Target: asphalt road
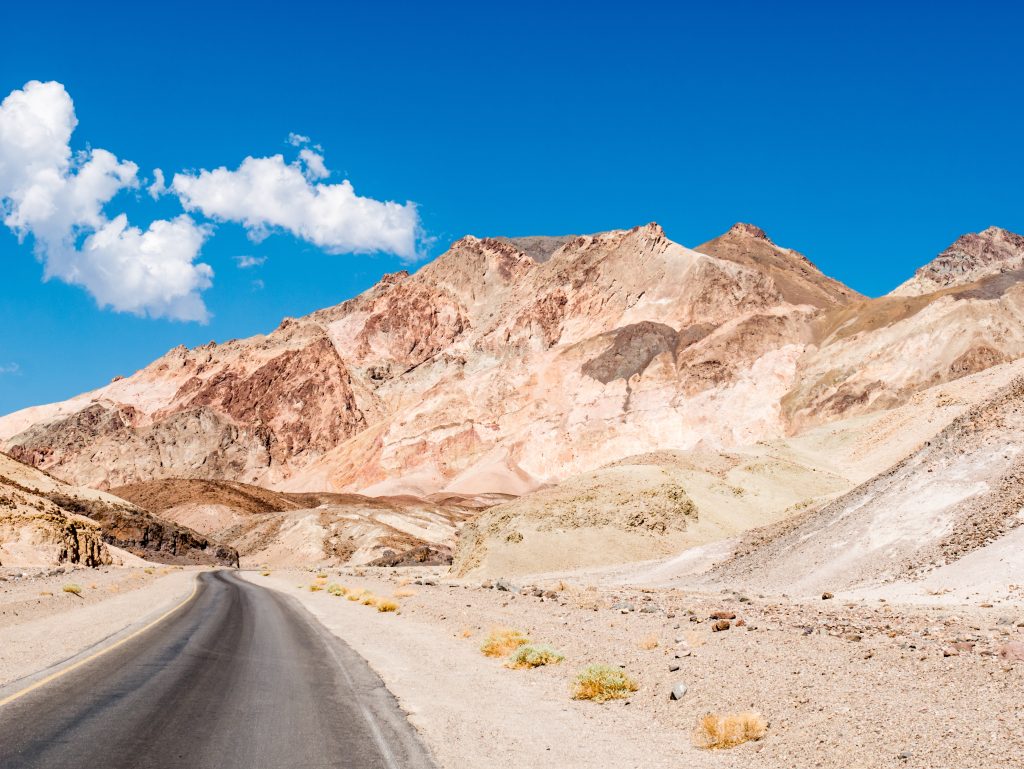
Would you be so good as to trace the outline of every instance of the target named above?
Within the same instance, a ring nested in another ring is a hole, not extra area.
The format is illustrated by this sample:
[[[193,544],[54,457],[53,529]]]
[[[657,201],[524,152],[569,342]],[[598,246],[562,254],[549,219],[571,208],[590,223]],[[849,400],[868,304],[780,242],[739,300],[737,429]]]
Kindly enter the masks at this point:
[[[201,573],[197,594],[190,602],[152,628],[106,654],[0,708],[0,768],[7,769],[305,769],[333,767],[348,769],[426,769],[433,765],[410,725],[381,681],[358,655],[329,633],[293,599],[244,581],[225,571]]]

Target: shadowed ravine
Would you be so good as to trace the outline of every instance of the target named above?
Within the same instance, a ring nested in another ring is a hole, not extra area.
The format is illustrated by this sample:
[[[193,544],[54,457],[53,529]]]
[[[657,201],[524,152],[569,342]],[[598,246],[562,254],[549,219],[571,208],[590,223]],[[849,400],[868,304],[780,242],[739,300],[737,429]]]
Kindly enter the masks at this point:
[[[161,623],[107,654],[0,709],[0,767],[7,769],[97,767],[108,769],[274,769],[431,767],[431,761],[394,699],[364,661],[288,598],[243,581],[228,572],[203,573],[194,599]]]

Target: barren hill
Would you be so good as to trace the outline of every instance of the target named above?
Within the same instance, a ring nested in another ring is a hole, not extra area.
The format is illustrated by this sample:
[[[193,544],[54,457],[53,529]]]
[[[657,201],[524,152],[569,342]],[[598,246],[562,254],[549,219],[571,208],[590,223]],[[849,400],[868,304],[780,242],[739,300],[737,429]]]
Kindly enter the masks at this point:
[[[189,529],[161,519],[116,496],[91,489],[71,486],[0,453],[0,565],[19,566],[49,565],[64,562],[89,566],[129,562],[134,557],[163,563],[237,564],[238,556],[234,550],[211,541]]]
[[[857,296],[822,275],[804,258],[768,242],[755,228],[737,227],[718,241],[725,258],[692,251],[670,241],[656,224],[627,230],[560,239],[463,239],[415,274],[392,274],[361,296],[304,318],[286,321],[270,335],[170,353],[132,376],[64,403],[30,409],[0,419],[0,435],[13,455],[82,484],[106,488],[167,477],[231,479],[287,490],[361,491],[371,494],[520,493],[629,455],[660,448],[686,450],[699,444],[726,447],[782,435],[787,429],[778,404],[792,386],[796,361],[813,340],[814,317]]]
[[[358,297],[299,319],[287,319],[268,335],[170,352],[144,369],[89,394],[0,418],[0,441],[14,456],[80,485],[117,490],[177,520],[234,544],[248,559],[364,562],[402,549],[448,544],[473,498],[502,503],[467,528],[456,560],[458,571],[578,566],[654,557],[713,541],[817,507],[904,458],[991,390],[962,387],[954,409],[942,402],[942,385],[977,380],[1024,357],[1024,239],[997,228],[963,236],[893,294],[870,300],[822,274],[803,254],[776,244],[758,227],[743,223],[692,251],[670,240],[655,223],[627,230],[551,238],[464,238],[414,274],[394,273]],[[891,434],[872,456],[850,453],[872,434]]]
[[[821,509],[748,534],[734,556],[714,570],[713,578],[735,584],[749,583],[762,589],[809,593],[874,585],[886,582],[919,578],[984,549],[1010,552],[999,543],[1013,538],[1019,548],[1020,538],[1015,531],[1024,521],[1024,457],[1024,377],[1018,376],[991,397],[969,409],[910,456]],[[963,587],[991,580],[1007,586],[1024,574],[1019,557],[1007,562],[995,557],[974,564],[974,574],[961,574]]]
[[[367,563],[382,558],[398,558],[415,550],[435,564],[449,562],[457,527],[476,510],[474,501],[450,499],[440,503],[414,498],[376,498],[355,494],[329,493],[283,493],[237,482],[194,479],[172,479],[139,483],[114,489],[114,493],[158,514],[162,518],[190,528],[237,549],[243,566],[267,565],[276,567],[315,564]]]

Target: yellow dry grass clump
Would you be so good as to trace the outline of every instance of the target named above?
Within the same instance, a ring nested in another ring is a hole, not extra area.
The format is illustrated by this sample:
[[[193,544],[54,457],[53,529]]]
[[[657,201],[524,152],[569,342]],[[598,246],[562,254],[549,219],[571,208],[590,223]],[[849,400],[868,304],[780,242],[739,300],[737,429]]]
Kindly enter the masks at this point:
[[[271,571],[265,570],[260,572],[260,576],[267,577],[271,575]]]
[[[399,589],[394,591],[393,596],[396,598],[402,598],[413,597],[417,595],[417,591],[409,589]]]
[[[75,595],[81,595],[82,589],[79,585],[72,583],[63,586],[63,592],[69,593]]]
[[[364,605],[376,605],[378,598],[371,593],[367,592],[362,597],[360,602]]]
[[[331,583],[326,589],[328,593],[337,597],[342,597],[348,593],[348,588],[334,583]]]
[[[737,714],[727,714],[707,713],[699,718],[694,734],[694,745],[707,749],[722,749],[734,747],[743,743],[762,739],[767,733],[769,722],[757,712],[746,712]]]
[[[621,699],[638,690],[638,684],[621,669],[607,665],[595,664],[588,667],[576,677],[573,695],[573,699],[584,700],[591,700],[601,703],[614,699]]]
[[[346,597],[349,601],[360,601],[366,593],[365,589],[357,588],[357,589],[349,591]]]
[[[487,657],[505,657],[520,647],[529,643],[529,638],[517,630],[504,628],[495,628],[490,633],[481,646],[481,652]]]
[[[381,598],[376,601],[376,607],[378,611],[383,613],[390,612],[394,612],[398,610],[399,606],[398,602],[388,599]]]
[[[526,644],[521,646],[512,653],[504,665],[512,669],[525,669],[560,663],[564,660],[564,655],[548,645],[538,644]]]
[[[317,592],[322,590],[323,586],[318,583],[313,583],[309,585],[309,592]]]

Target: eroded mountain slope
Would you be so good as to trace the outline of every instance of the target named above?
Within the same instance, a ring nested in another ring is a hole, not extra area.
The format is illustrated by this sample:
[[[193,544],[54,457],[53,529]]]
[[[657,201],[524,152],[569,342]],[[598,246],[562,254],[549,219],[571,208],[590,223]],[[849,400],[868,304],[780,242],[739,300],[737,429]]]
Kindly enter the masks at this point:
[[[171,479],[127,485],[114,490],[117,495],[157,513],[160,517],[188,527],[237,549],[243,566],[288,566],[362,564],[382,558],[393,558],[418,550],[433,563],[449,561],[458,526],[476,510],[474,501],[451,499],[440,502],[411,498],[374,498],[356,494],[324,493],[281,493],[242,483],[186,479]]]

